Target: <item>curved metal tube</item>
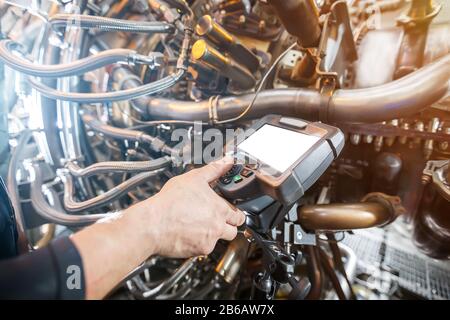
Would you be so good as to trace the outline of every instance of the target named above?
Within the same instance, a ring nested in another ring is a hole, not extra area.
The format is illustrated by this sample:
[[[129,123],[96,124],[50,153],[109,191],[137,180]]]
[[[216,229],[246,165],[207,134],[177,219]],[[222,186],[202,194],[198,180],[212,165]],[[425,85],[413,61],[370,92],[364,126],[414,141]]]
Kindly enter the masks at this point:
[[[316,300],[320,298],[322,291],[323,279],[323,275],[321,267],[319,263],[319,255],[316,247],[312,246],[305,246],[304,249],[306,253],[307,265],[307,269],[309,280],[311,284],[311,287],[305,299],[308,300]]]
[[[109,137],[119,139],[124,139],[132,141],[144,142],[151,143],[153,142],[155,138],[149,135],[148,135],[141,131],[120,128],[108,125],[101,122],[90,114],[83,114],[82,117],[83,122],[93,130],[97,132]]]
[[[110,214],[95,214],[78,216],[80,215],[71,215],[61,211],[48,204],[44,197],[42,190],[43,181],[42,180],[41,170],[37,164],[34,164],[27,167],[27,169],[33,178],[31,184],[31,196],[32,204],[37,213],[46,220],[47,220],[56,224],[72,227],[83,227],[94,223],[99,220],[108,216]],[[59,201],[56,196],[53,200]]]
[[[205,100],[197,102],[170,100],[172,99],[147,99],[147,105],[143,108],[137,107],[145,110],[150,117],[154,119],[172,119],[190,121],[210,121],[210,109],[214,107],[217,111],[218,119],[225,120],[239,116],[248,106],[252,101],[254,94],[247,94],[245,95],[219,98],[212,107],[210,100]],[[319,117],[318,108],[322,99],[320,93],[311,90],[281,89],[261,91],[252,108],[242,119],[249,119],[258,118],[268,114],[273,113],[289,116],[295,116],[312,119]]]
[[[100,93],[88,93],[66,92],[54,89],[48,86],[34,78],[30,77],[29,81],[33,88],[48,98],[79,103],[104,103],[118,101],[131,100],[142,96],[154,94],[162,91],[171,87],[181,80],[185,74],[187,69],[188,52],[192,33],[191,29],[186,28],[175,72],[163,78],[150,83],[124,90]]]
[[[51,223],[46,225],[48,229],[47,230],[42,237],[38,240],[34,246],[35,251],[36,250],[44,247],[48,245],[53,238],[55,234],[56,227],[55,224]]]
[[[102,162],[96,163],[85,168],[82,168],[73,162],[68,162],[65,167],[68,169],[72,176],[79,177],[88,177],[94,175],[105,173],[109,173],[113,172],[116,173],[120,172],[135,173],[148,171],[152,171],[168,167],[172,162],[170,157],[166,156],[157,159],[145,161],[112,161]]]
[[[449,92],[450,68],[450,54],[447,55],[432,63],[400,79],[386,84],[371,88],[347,90],[338,90],[333,94],[328,107],[328,117],[331,121],[342,122],[378,122],[413,115],[443,98]]]
[[[59,100],[82,103],[103,103],[128,100],[142,96],[154,94],[170,88],[180,80],[185,75],[185,70],[180,70],[174,74],[168,76],[156,81],[131,89],[100,93],[88,93],[66,92],[54,89],[46,85],[34,78],[28,78],[32,87],[42,94],[42,95],[52,99]]]
[[[387,205],[380,202],[365,202],[361,203],[312,205],[300,207],[297,212],[299,224],[306,230],[313,231],[342,231],[382,226],[393,221],[396,217],[395,211]]]
[[[450,54],[449,54],[415,72],[395,81],[377,87],[361,89],[337,89],[331,97],[327,97],[315,91],[306,89],[279,89],[262,91],[258,96],[253,106],[244,118],[257,118],[270,113],[299,117],[312,120],[321,120],[327,122],[376,122],[408,116],[416,113],[436,102],[446,95],[449,89],[450,69]],[[155,119],[170,119],[190,121],[211,121],[210,116],[212,109],[216,109],[219,120],[225,120],[239,115],[246,109],[255,94],[219,98],[212,106],[210,101],[190,102],[145,97],[134,101],[137,108],[147,115]]]
[[[102,123],[91,115],[87,114],[83,114],[82,117],[83,122],[87,125],[93,130],[100,133],[113,138],[140,142],[144,143],[148,143],[153,150],[157,152],[161,152],[172,155],[177,153],[172,148],[166,145],[164,141],[156,137],[151,136],[141,131],[119,128]]]
[[[142,293],[142,297],[146,299],[151,299],[155,298],[159,295],[161,295],[165,293],[172,287],[190,271],[197,261],[197,257],[193,257],[186,260],[171,276],[156,287],[152,289],[148,288],[148,290]]]
[[[124,20],[104,17],[96,16],[72,14],[56,14],[51,16],[48,21],[54,29],[59,29],[68,26],[78,27],[84,29],[97,29],[103,31],[118,31],[136,33],[146,33],[150,34],[155,33],[174,33],[175,27],[169,23],[153,21],[140,21]]]
[[[25,59],[13,54],[12,51],[19,50],[20,44],[17,43],[10,40],[0,40],[0,59],[11,68],[22,73],[32,76],[41,77],[66,77],[80,75],[93,70],[112,64],[122,62],[132,64],[138,62],[150,62],[151,56],[149,57],[138,54],[134,50],[124,49],[110,49],[99,53],[70,63],[53,65],[43,65],[35,64]]]
[[[243,266],[247,259],[250,243],[244,235],[243,233],[238,233],[235,239],[229,243],[227,249],[219,262],[215,268],[215,272],[222,276],[226,282],[231,284],[239,274],[242,270]]]
[[[136,175],[127,180],[104,193],[88,200],[80,202],[78,202],[73,198],[74,188],[72,177],[69,175],[64,175],[62,178],[64,185],[64,206],[67,211],[73,213],[81,212],[94,209],[105,205],[111,202],[158,174],[164,171],[164,169],[159,169],[149,172],[143,172]]]
[[[17,147],[13,151],[9,163],[7,177],[7,186],[11,203],[14,209],[14,214],[17,226],[18,232],[19,243],[21,247],[20,249],[26,249],[28,245],[28,240],[26,236],[25,229],[25,225],[24,218],[20,201],[20,197],[16,177],[16,173],[18,169],[19,160],[28,142],[32,136],[32,131],[26,130],[20,136],[17,142]]]

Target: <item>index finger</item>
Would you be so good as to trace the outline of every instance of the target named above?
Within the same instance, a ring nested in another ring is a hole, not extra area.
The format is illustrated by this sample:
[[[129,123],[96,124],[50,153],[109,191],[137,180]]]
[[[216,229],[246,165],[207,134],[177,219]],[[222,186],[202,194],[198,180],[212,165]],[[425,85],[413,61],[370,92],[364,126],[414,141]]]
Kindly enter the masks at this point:
[[[197,169],[197,173],[200,175],[209,183],[219,178],[227,172],[233,166],[234,162],[233,158],[230,156],[225,156],[225,157],[210,163],[205,166],[201,168]]]

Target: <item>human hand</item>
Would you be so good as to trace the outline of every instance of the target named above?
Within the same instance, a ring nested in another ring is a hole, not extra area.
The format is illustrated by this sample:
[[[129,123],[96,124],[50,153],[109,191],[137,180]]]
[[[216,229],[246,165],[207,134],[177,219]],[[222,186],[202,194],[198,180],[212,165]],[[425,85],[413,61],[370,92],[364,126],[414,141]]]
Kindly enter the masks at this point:
[[[151,198],[148,204],[152,207],[151,211],[157,215],[153,221],[155,248],[156,254],[172,257],[186,257],[210,254],[214,248],[218,239],[231,240],[237,236],[237,227],[243,224],[245,220],[244,213],[235,208],[214,192],[209,184],[220,177],[230,169],[233,164],[233,158],[226,157],[200,168],[170,179],[158,194]]]

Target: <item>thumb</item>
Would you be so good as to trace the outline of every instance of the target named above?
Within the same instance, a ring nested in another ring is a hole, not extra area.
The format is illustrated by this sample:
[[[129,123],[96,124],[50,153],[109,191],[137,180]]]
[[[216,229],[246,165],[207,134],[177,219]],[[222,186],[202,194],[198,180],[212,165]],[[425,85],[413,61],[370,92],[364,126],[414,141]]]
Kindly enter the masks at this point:
[[[217,179],[223,175],[232,167],[234,163],[234,159],[230,156],[225,156],[225,157],[210,163],[207,165],[201,168],[197,171],[199,175],[200,175],[209,183]]]

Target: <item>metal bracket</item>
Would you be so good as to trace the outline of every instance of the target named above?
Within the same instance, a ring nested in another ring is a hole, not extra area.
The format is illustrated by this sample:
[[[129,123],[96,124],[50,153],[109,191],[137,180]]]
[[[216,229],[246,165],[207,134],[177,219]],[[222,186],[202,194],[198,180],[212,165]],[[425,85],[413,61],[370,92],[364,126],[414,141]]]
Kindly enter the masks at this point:
[[[423,172],[422,180],[425,185],[431,182],[436,186],[436,188],[443,197],[449,201],[450,201],[450,160],[443,160],[439,161],[428,161],[425,168]]]
[[[290,222],[284,222],[284,243],[292,243],[298,245],[309,245],[316,246],[316,237],[315,233],[308,233],[298,224]]]

